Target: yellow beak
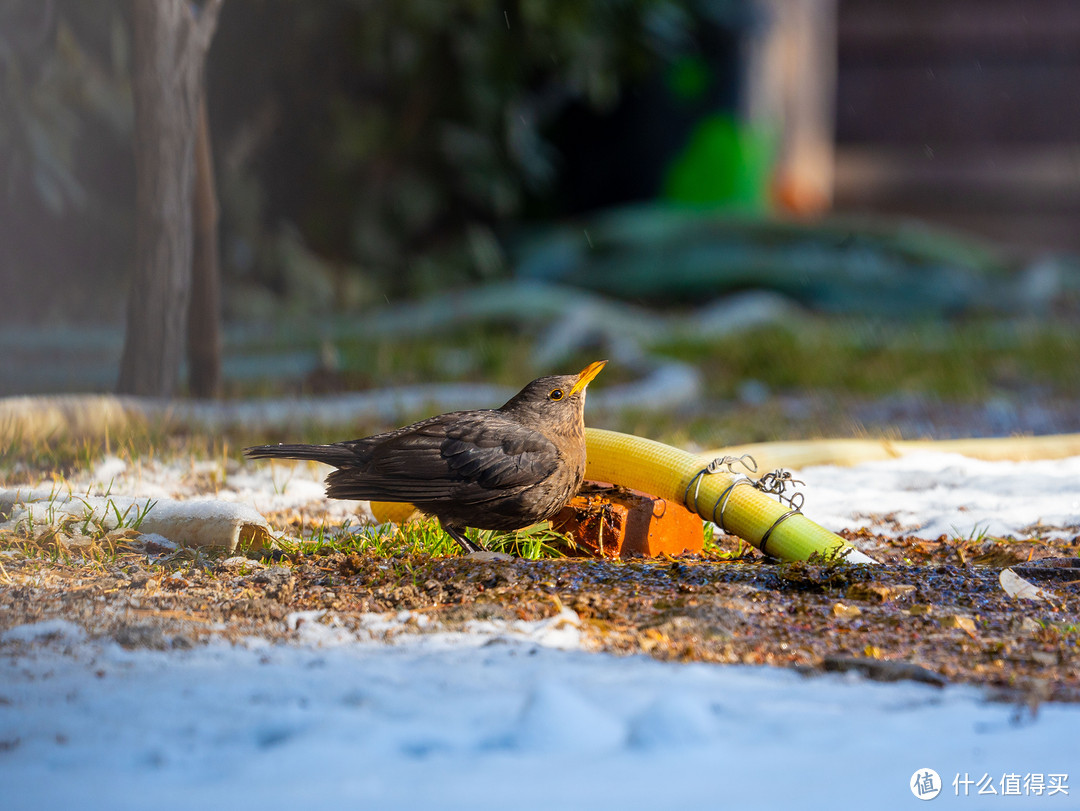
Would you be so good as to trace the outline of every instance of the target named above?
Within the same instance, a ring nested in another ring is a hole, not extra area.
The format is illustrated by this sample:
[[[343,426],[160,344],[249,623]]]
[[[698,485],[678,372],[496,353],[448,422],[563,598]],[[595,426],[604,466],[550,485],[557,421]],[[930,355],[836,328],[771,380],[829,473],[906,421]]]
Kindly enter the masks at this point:
[[[583,389],[596,377],[606,364],[608,360],[602,360],[591,363],[579,373],[578,379],[568,394],[570,396]]]

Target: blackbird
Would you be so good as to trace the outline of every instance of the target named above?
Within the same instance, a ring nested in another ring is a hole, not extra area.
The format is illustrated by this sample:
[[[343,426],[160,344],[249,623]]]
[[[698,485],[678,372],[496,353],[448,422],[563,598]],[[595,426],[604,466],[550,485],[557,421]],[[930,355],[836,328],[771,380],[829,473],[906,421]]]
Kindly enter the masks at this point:
[[[339,468],[326,476],[327,496],[333,498],[407,502],[438,518],[442,527],[467,554],[484,548],[463,536],[464,528],[515,530],[547,519],[558,513],[577,492],[583,480],[586,460],[583,411],[587,384],[599,373],[607,361],[595,361],[576,375],[545,376],[531,382],[500,408],[446,413],[386,433],[325,445],[285,444],[250,447],[243,452],[250,458],[272,457],[319,461]]]

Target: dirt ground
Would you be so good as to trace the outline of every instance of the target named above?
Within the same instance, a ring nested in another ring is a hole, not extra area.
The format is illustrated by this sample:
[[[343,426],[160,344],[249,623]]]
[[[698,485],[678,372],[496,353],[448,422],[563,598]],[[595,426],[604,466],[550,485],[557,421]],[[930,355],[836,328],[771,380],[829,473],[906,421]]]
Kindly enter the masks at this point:
[[[383,557],[362,553],[292,554],[215,559],[202,552],[161,549],[129,530],[108,560],[77,550],[51,559],[7,541],[0,555],[0,630],[41,619],[66,618],[128,647],[185,648],[215,637],[235,639],[254,634],[279,642],[296,636],[294,612],[320,610],[319,620],[356,628],[369,612],[415,612],[392,633],[418,633],[459,628],[476,619],[542,619],[568,607],[578,614],[588,648],[619,654],[644,653],[659,659],[772,665],[812,671],[854,671],[879,680],[913,679],[938,685],[966,683],[989,687],[996,698],[1034,705],[1046,700],[1080,701],[1080,569],[1050,565],[1078,555],[1080,540],[1011,542],[969,540],[865,537],[883,566],[784,564],[767,561],[732,541],[720,554],[652,560],[606,561],[574,558],[537,561],[425,556]],[[998,582],[1002,568],[1008,566],[1043,589],[1043,599],[1011,598]]]

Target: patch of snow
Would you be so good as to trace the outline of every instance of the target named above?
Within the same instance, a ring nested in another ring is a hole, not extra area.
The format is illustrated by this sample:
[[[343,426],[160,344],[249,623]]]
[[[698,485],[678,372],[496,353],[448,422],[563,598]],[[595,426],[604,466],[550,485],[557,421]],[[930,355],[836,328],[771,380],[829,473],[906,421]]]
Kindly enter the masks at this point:
[[[696,701],[685,695],[674,694],[659,696],[648,706],[631,720],[629,743],[634,747],[659,750],[676,750],[682,748],[690,748],[707,743],[715,737],[717,720],[715,711],[703,707]]]
[[[297,630],[301,625],[318,622],[327,613],[327,609],[316,609],[312,610],[296,611],[288,614],[285,618],[285,623],[287,628],[292,631]]]
[[[953,801],[953,775],[1072,774],[1071,797],[976,797],[979,807],[1068,807],[1076,792],[1076,759],[1066,742],[1075,738],[1080,706],[1044,704],[1036,715],[1023,708],[989,702],[974,688],[872,683],[848,676],[806,678],[782,669],[657,662],[652,659],[549,649],[531,642],[465,647],[426,645],[212,645],[183,651],[123,650],[113,644],[84,642],[74,647],[44,644],[32,656],[0,654],[0,776],[6,808],[183,809],[200,806],[281,809],[341,805],[346,807],[472,809],[579,807],[659,808],[686,807],[778,808],[910,807],[909,777],[919,768],[935,768],[946,782],[944,801]]]
[[[108,485],[128,471],[128,463],[124,460],[115,456],[105,456],[94,468],[91,475],[93,481],[99,484]]]
[[[394,613],[362,613],[355,621],[355,631],[348,631],[338,616],[325,609],[292,612],[285,617],[284,623],[288,630],[297,632],[299,641],[312,645],[339,644],[349,642],[432,648],[473,647],[498,644],[532,643],[540,646],[564,650],[580,649],[583,645],[578,614],[564,607],[558,614],[546,619],[531,621],[483,620],[466,622],[462,630],[446,630],[425,612],[404,610]],[[404,632],[418,630],[425,633]]]
[[[180,545],[161,535],[156,533],[142,533],[141,536],[143,542],[148,544],[152,543],[164,550],[179,550]]]
[[[25,643],[59,641],[72,642],[79,642],[86,638],[86,633],[82,627],[70,621],[61,619],[52,619],[38,622],[25,624],[13,627],[0,634],[0,643]]]
[[[600,757],[625,747],[628,735],[627,724],[619,715],[582,693],[577,686],[553,679],[536,684],[527,696],[523,710],[513,722],[513,729],[502,745],[521,750],[566,756],[575,755],[591,758]]]
[[[288,617],[296,620],[295,628],[298,641],[303,644],[315,647],[330,647],[349,644],[356,642],[356,636],[344,626],[338,616],[317,611],[295,612]],[[308,619],[297,618],[296,614],[322,614]]]
[[[1046,537],[1072,537],[1080,524],[1080,458],[1023,462],[988,462],[954,454],[918,453],[886,461],[869,462],[847,468],[832,466],[809,467],[798,472],[797,477],[805,482],[804,514],[831,530],[867,528],[885,535],[914,534],[922,538],[951,537],[976,537],[980,535],[1023,537],[1034,525],[1043,524]]]

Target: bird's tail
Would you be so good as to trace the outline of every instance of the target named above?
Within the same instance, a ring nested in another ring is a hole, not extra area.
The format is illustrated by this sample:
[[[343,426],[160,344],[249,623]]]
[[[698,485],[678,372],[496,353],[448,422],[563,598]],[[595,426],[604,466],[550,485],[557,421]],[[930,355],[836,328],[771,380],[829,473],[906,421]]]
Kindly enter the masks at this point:
[[[349,466],[357,461],[355,453],[349,448],[339,444],[323,445],[297,444],[279,444],[249,447],[244,449],[244,455],[250,458],[281,458],[316,461],[337,467]]]

